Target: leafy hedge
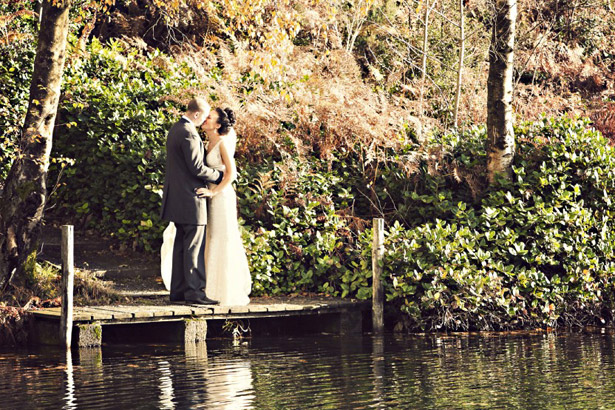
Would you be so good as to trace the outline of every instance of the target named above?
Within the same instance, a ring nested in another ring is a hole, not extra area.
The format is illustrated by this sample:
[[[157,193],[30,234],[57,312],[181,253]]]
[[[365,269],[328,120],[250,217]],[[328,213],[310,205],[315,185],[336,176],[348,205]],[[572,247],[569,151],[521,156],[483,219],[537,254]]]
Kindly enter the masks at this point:
[[[164,147],[167,130],[184,108],[166,98],[177,90],[196,85],[196,78],[181,65],[169,72],[162,63],[173,64],[172,60],[155,53],[145,56],[129,53],[116,41],[104,47],[95,38],[88,47],[88,58],[74,61],[68,66],[63,87],[65,96],[59,110],[59,123],[66,125],[57,129],[54,139],[54,155],[58,161],[51,167],[50,174],[53,179],[59,176],[62,183],[52,201],[56,205],[52,215],[75,218],[74,223],[82,228],[92,229],[113,236],[135,248],[155,251],[163,228],[158,216],[160,209],[160,189],[164,179]]]
[[[344,201],[350,193],[342,187],[340,178],[319,168],[318,160],[302,164],[296,159],[282,163],[264,164],[259,167],[249,166],[243,170],[238,186],[239,210],[245,221],[244,238],[255,281],[253,291],[257,294],[283,294],[301,291],[314,291],[338,294],[343,290],[339,284],[340,277],[348,271],[349,249],[353,248],[353,236],[345,219],[336,214],[335,202]],[[287,168],[289,163],[294,166],[293,171]]]
[[[391,214],[386,235],[384,268],[388,306],[401,323],[411,329],[502,329],[551,326],[613,323],[615,285],[613,204],[611,199],[615,186],[615,165],[612,148],[602,135],[590,128],[587,120],[560,118],[519,125],[516,129],[518,146],[513,182],[501,181],[475,199],[467,186],[446,173],[428,172],[423,163],[412,176],[404,179],[392,165],[399,157],[399,153],[390,156],[377,181],[376,193],[388,192],[406,199],[407,211],[399,208]],[[259,291],[270,293],[308,289],[364,299],[371,297],[371,229],[349,229],[348,218],[340,217],[339,211],[358,198],[357,184],[364,187],[371,178],[360,179],[352,167],[356,160],[355,154],[339,155],[333,173],[315,160],[293,172],[279,173],[290,161],[275,165],[268,174],[251,175],[252,187],[244,180],[240,185],[241,209],[246,211],[246,238]],[[443,163],[456,163],[467,170],[480,167],[484,152],[485,130],[478,128],[461,135],[448,135],[436,139]],[[305,198],[320,198],[311,208]],[[292,185],[280,177],[294,174]],[[400,191],[400,182],[414,188]],[[321,233],[315,238],[309,236],[314,228]],[[255,210],[254,204],[265,204]]]
[[[0,188],[7,175],[14,157],[17,153],[17,143],[27,108],[29,89],[36,44],[32,41],[28,32],[34,30],[30,27],[33,18],[26,16],[18,21],[22,26],[14,33],[14,39],[8,44],[0,46]],[[9,5],[0,5],[0,15],[10,12],[14,12]]]
[[[613,149],[605,138],[589,127],[585,120],[549,119],[517,127],[516,133],[519,143],[512,182],[501,181],[476,203],[459,201],[450,211],[453,216],[447,220],[439,219],[406,230],[397,222],[391,224],[386,236],[385,269],[388,283],[387,300],[406,314],[406,325],[412,328],[490,329],[566,324],[568,325],[613,322],[615,273],[614,254],[614,207],[611,199],[615,188],[615,162]],[[485,153],[473,151],[477,140],[484,141],[484,133],[473,133],[444,149],[463,151],[468,159]],[[448,198],[455,193],[444,193]]]

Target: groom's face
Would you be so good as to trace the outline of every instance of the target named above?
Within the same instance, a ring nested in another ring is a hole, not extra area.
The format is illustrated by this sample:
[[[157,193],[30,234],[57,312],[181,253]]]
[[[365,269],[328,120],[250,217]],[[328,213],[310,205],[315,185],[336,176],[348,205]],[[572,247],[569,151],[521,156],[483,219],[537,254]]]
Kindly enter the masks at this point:
[[[209,114],[209,110],[207,111],[198,111],[194,113],[194,117],[192,119],[196,127],[200,126],[204,123],[207,118]]]

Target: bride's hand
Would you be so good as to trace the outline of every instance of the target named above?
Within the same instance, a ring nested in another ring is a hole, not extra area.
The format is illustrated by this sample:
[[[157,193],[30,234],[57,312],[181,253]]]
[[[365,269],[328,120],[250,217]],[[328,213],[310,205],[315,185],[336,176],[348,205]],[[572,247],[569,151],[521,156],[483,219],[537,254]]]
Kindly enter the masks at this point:
[[[197,188],[196,191],[197,196],[201,198],[206,197],[210,197],[214,195],[214,194],[210,189],[202,187],[203,188]]]

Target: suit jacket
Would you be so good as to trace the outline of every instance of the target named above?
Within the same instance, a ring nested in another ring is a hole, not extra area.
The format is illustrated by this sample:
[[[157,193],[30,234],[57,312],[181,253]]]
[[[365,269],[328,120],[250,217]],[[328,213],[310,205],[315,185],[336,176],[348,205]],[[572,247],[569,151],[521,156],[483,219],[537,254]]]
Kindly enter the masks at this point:
[[[166,145],[167,154],[166,161],[165,178],[163,191],[161,219],[179,224],[205,225],[207,221],[207,203],[206,198],[199,198],[195,192],[196,188],[203,187],[206,182],[219,182],[222,178],[222,173],[206,166],[204,162],[204,146],[193,124],[183,118],[172,126],[168,133]]]

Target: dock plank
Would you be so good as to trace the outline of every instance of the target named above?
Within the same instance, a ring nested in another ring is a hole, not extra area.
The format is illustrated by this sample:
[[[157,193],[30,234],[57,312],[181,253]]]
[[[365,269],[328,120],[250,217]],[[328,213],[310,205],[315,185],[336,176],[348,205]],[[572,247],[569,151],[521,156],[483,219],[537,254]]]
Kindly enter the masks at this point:
[[[229,313],[232,314],[238,314],[249,313],[250,311],[248,306],[231,306],[229,309]]]
[[[61,315],[61,308],[45,308],[47,309],[42,309],[34,311],[33,314],[42,317],[50,318],[51,319],[59,319]]]
[[[260,313],[269,312],[270,306],[264,305],[248,305],[249,312],[254,313]]]
[[[111,319],[130,319],[133,317],[131,312],[122,310],[112,306],[102,306],[97,308],[97,311],[106,312],[110,313],[112,315]],[[79,312],[78,308],[76,312]]]
[[[368,309],[372,306],[366,301],[332,300],[314,300],[306,299],[298,301],[289,298],[285,300],[277,300],[270,303],[252,303],[246,306],[207,306],[176,304],[161,305],[114,305],[75,307],[73,317],[74,322],[88,322],[99,321],[104,324],[138,322],[175,321],[188,317],[201,317],[205,319],[226,319],[269,317],[281,317],[311,315],[317,315],[323,313],[345,312],[351,310],[359,311]],[[32,312],[37,317],[52,320],[60,320],[61,308],[46,308]]]
[[[192,307],[191,309],[193,315],[200,316],[212,315],[216,312],[214,312],[214,307]]]
[[[89,315],[91,321],[106,320],[113,320],[113,314],[110,312],[99,307],[95,306],[96,307],[80,307],[74,309],[73,320],[77,320],[76,317],[88,317]]]

